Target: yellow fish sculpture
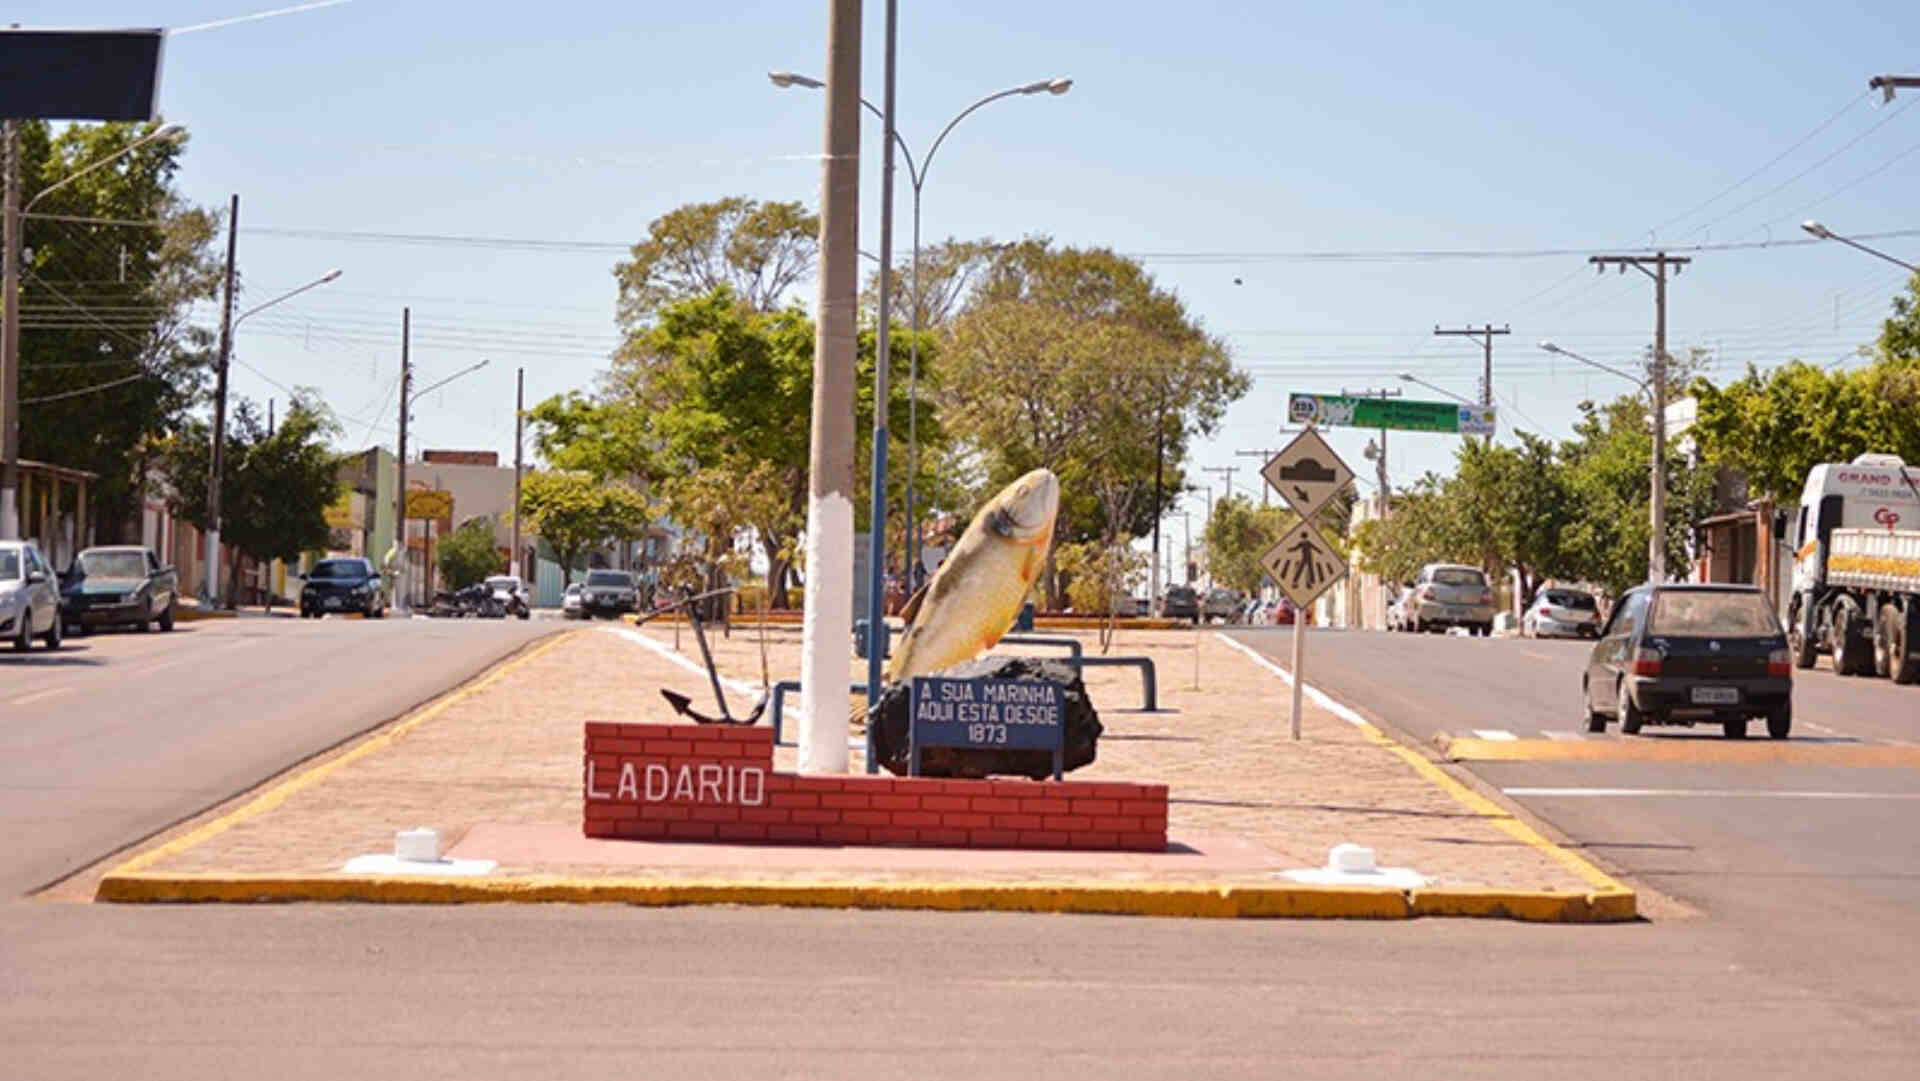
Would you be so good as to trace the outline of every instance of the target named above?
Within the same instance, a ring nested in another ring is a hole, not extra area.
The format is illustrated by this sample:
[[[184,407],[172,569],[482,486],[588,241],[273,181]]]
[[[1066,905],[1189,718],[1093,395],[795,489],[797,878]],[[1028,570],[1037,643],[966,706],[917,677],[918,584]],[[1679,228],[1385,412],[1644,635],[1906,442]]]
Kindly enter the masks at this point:
[[[1058,478],[1045,468],[1031,471],[1004,488],[976,514],[963,536],[927,584],[910,599],[903,615],[907,627],[884,672],[885,681],[893,683],[969,661],[994,646],[1008,629],[1045,564],[1052,538],[1059,499]]]

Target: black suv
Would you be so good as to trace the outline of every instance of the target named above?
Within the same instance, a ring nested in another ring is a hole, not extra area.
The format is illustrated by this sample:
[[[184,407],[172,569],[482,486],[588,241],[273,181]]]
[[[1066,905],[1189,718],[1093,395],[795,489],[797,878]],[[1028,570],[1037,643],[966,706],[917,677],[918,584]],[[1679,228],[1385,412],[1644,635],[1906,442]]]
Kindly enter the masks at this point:
[[[1191,586],[1175,585],[1167,587],[1163,600],[1163,617],[1198,621],[1200,614],[1200,601],[1197,593]]]
[[[354,557],[321,560],[307,573],[300,597],[300,610],[303,618],[317,618],[329,612],[359,612],[370,618],[382,618],[386,611],[380,576],[369,559]]]

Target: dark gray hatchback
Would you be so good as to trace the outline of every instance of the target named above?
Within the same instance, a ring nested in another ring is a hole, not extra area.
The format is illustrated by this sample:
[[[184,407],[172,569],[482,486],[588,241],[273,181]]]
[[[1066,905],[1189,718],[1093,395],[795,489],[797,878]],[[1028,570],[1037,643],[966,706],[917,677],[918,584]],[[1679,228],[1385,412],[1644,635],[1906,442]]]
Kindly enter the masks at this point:
[[[1642,586],[1627,593],[1616,606],[1592,652],[1583,684],[1589,731],[1603,732],[1610,717],[1618,719],[1625,734],[1638,733],[1643,725],[1690,725],[1696,722],[1719,722],[1728,738],[1744,738],[1749,720],[1764,719],[1772,739],[1787,739],[1791,726],[1791,663],[1785,634],[1764,594],[1749,585],[1678,585]]]

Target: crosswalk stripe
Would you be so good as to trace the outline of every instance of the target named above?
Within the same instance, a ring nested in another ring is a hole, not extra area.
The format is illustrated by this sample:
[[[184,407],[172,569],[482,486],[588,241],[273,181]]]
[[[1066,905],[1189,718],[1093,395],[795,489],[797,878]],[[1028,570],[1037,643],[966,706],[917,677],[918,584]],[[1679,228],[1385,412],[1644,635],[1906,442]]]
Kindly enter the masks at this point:
[[[1543,730],[1541,734],[1549,740],[1570,741],[1581,741],[1587,739],[1587,733],[1564,730]]]
[[[1477,738],[1496,741],[1515,741],[1519,738],[1512,732],[1505,730],[1493,730],[1475,729],[1474,734]]]

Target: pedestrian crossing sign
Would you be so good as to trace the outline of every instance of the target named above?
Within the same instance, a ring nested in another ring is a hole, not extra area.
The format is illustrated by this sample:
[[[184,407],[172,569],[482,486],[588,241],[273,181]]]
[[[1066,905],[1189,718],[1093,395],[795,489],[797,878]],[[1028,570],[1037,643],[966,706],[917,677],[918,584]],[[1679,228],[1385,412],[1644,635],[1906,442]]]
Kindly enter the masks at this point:
[[[1344,558],[1303,518],[1262,556],[1261,562],[1269,576],[1296,608],[1304,608],[1348,573]]]

